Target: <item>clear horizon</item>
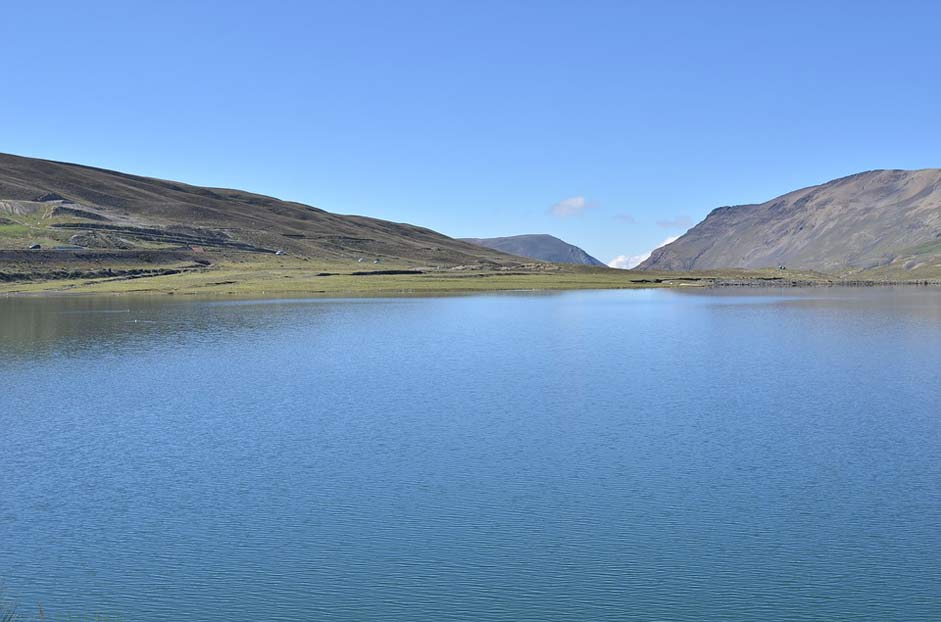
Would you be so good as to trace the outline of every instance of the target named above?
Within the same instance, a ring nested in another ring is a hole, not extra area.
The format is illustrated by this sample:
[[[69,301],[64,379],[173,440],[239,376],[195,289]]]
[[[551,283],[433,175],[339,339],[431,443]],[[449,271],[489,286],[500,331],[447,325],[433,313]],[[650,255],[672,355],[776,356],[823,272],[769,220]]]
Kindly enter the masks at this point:
[[[925,1],[894,4],[828,2],[782,6],[610,3],[528,5],[524,3],[360,3],[339,7],[332,4],[168,3],[146,8],[108,1],[79,6],[54,2],[7,8],[4,23],[6,95],[0,105],[6,124],[1,152],[90,165],[200,185],[234,187],[312,204],[327,210],[415,223],[455,237],[492,237],[534,233],[554,234],[606,262],[620,256],[637,258],[723,205],[762,202],[789,191],[869,169],[941,167],[934,30],[941,8]]]

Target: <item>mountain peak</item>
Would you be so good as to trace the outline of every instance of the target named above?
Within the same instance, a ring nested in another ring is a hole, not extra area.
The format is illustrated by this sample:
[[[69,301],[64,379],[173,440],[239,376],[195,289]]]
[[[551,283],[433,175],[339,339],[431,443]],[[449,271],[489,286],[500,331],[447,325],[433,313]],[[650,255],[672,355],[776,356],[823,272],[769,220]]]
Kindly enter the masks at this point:
[[[514,236],[491,238],[461,238],[462,241],[513,255],[557,263],[563,263],[600,266],[604,264],[581,249],[549,234],[524,234]]]

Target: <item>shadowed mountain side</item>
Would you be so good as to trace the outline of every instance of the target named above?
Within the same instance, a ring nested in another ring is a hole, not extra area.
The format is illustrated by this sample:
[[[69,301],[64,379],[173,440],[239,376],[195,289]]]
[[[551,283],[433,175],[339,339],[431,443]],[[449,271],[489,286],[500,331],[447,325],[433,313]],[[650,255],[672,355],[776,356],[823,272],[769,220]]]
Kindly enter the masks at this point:
[[[704,220],[674,242],[655,250],[638,270],[697,270],[704,269],[785,267],[817,270],[830,273],[843,273],[880,268],[912,270],[941,268],[941,169],[878,170],[861,173],[789,193],[762,204],[724,207],[713,210]]]

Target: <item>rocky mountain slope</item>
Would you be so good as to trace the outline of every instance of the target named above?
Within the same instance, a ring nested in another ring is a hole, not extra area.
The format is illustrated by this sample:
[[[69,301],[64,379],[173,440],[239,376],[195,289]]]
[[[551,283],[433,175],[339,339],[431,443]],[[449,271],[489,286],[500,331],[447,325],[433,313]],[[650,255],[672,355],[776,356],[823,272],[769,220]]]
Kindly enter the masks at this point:
[[[422,227],[359,216],[338,215],[310,206],[237,190],[200,187],[73,164],[0,154],[0,249],[21,249],[34,245],[61,250],[94,249],[122,254],[138,251],[179,253],[182,248],[201,253],[286,253],[294,256],[343,261],[375,261],[396,260],[433,265],[493,264],[510,265],[519,263],[519,258],[457,240]]]
[[[558,238],[545,234],[529,234],[506,237],[490,238],[459,238],[463,241],[513,255],[531,258],[549,262],[601,266],[606,266],[602,262],[591,256],[579,247],[569,244]]]
[[[941,169],[917,170],[873,170],[789,193],[761,204],[721,207],[714,210],[701,222],[675,241],[656,250],[637,270],[698,270],[703,269],[785,267],[817,270],[830,273],[846,273],[877,270],[909,271],[941,268]]]

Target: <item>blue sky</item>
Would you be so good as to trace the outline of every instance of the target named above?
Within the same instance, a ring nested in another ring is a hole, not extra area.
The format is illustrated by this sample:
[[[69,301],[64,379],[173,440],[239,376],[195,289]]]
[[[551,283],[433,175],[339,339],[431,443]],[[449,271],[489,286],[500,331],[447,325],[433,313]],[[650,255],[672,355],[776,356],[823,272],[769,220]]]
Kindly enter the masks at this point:
[[[328,210],[417,223],[453,236],[480,237],[549,232],[579,245],[602,260],[642,254],[722,205],[763,201],[790,190],[867,169],[941,167],[941,53],[937,44],[941,5],[931,2],[620,2],[406,1],[388,2],[26,2],[6,4],[1,22],[0,151],[77,162],[204,185],[236,187],[312,204]]]

